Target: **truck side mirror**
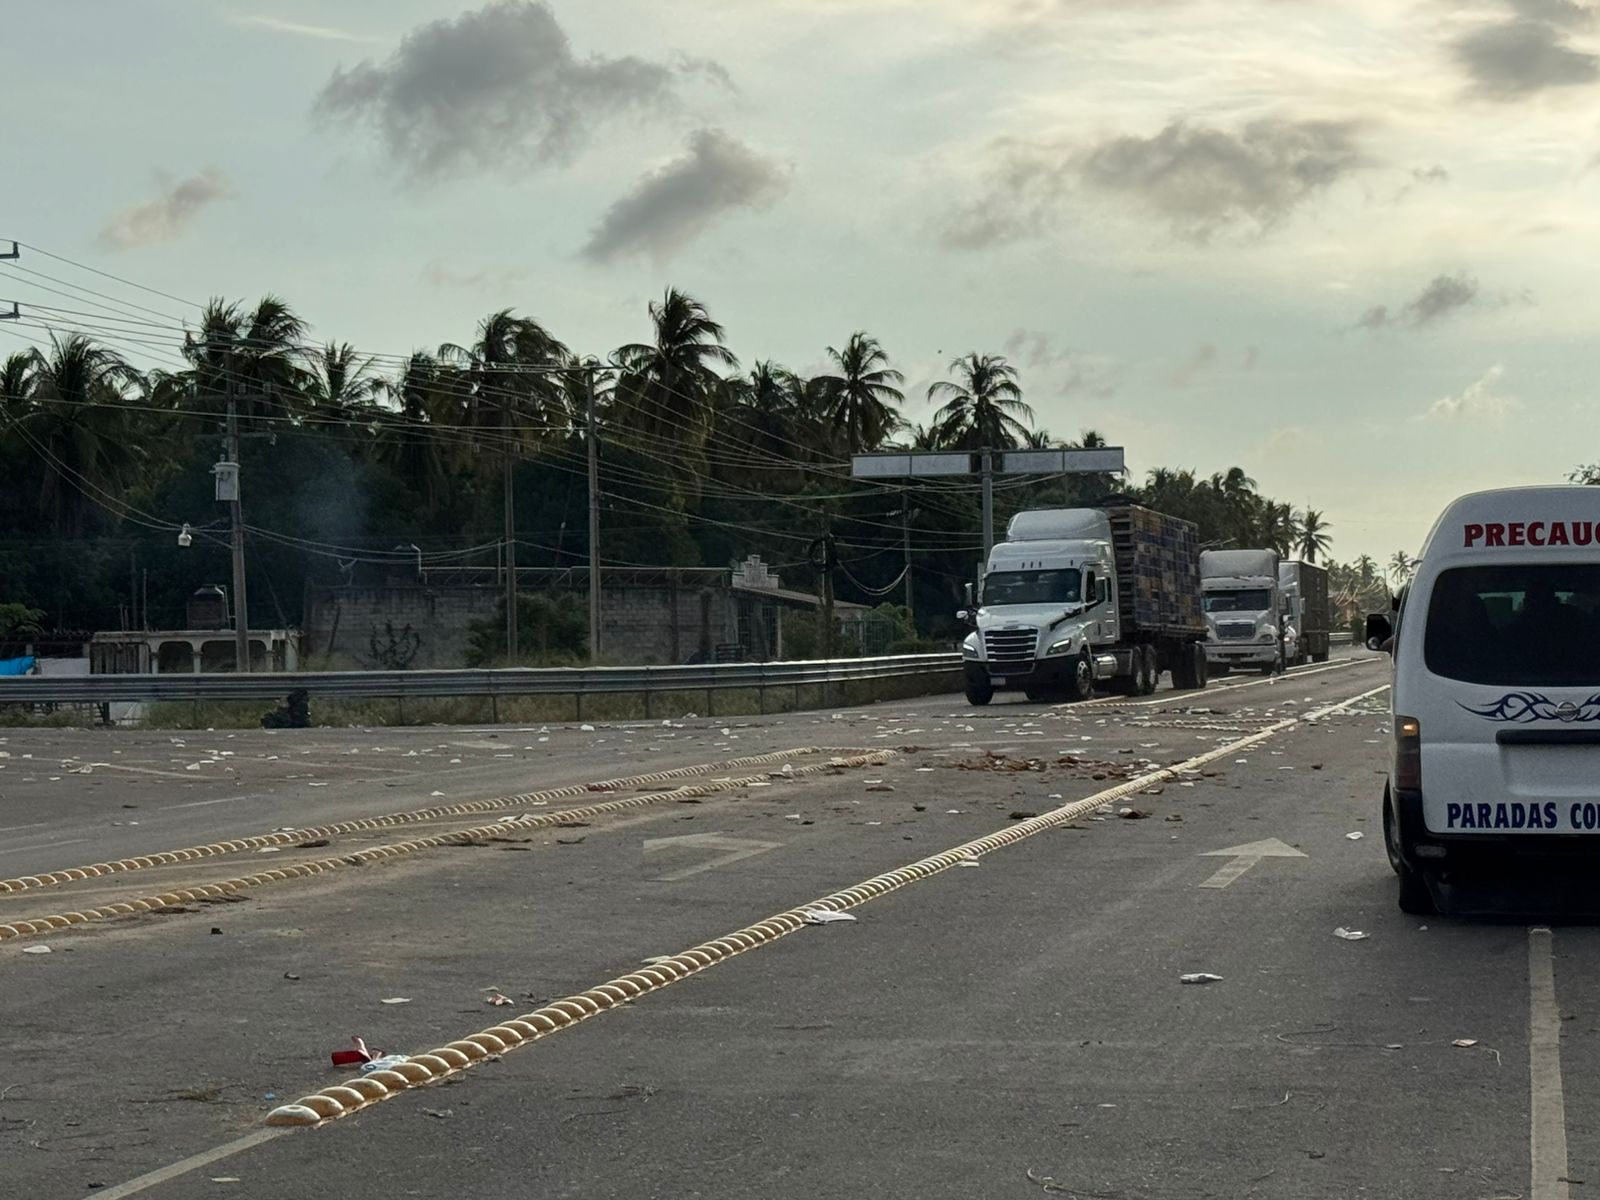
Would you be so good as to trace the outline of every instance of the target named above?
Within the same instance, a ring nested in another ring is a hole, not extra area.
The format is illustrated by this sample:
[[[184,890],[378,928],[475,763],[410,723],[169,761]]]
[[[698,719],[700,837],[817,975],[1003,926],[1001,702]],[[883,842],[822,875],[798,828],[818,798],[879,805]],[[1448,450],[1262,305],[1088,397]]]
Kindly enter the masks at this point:
[[[964,584],[964,591],[963,591],[965,603],[969,609],[975,607],[975,587],[973,583],[969,582]]]
[[[1393,626],[1387,614],[1369,614],[1366,619],[1365,640],[1368,650],[1380,651],[1391,645],[1393,634]]]

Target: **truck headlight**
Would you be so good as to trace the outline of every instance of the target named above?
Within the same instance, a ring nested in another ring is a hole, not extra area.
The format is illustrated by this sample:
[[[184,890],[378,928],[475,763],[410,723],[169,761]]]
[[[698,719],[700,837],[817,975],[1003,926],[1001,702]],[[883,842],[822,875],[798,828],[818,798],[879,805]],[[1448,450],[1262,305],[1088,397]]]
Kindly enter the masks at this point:
[[[1047,656],[1053,656],[1065,654],[1070,652],[1074,641],[1074,634],[1053,642],[1047,650]]]
[[[1266,642],[1270,642],[1275,640],[1275,635],[1270,631],[1263,631],[1259,636],[1259,640]]]
[[[976,659],[980,657],[980,651],[976,635],[970,635],[963,640],[961,647],[962,653],[964,658],[969,658]]]

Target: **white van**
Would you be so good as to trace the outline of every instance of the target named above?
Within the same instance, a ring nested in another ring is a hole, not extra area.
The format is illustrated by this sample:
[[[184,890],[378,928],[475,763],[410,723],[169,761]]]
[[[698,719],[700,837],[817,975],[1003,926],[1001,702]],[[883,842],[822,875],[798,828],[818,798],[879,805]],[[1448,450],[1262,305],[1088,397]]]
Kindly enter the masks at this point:
[[[1428,537],[1416,573],[1397,606],[1392,632],[1387,618],[1368,618],[1369,647],[1393,640],[1393,747],[1383,810],[1386,850],[1399,879],[1399,907],[1409,913],[1433,912],[1440,883],[1502,875],[1513,860],[1600,855],[1600,487],[1564,486],[1504,489],[1467,495],[1450,504]]]

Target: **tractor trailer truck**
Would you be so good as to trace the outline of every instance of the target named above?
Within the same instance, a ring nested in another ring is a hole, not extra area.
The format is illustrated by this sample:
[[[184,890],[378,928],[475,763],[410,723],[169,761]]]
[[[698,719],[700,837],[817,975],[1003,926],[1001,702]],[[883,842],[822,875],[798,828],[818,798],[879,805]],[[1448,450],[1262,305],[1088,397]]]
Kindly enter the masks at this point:
[[[1098,507],[1023,511],[1010,520],[1005,541],[995,545],[984,571],[981,598],[968,587],[968,607],[959,615],[972,630],[962,645],[966,697],[975,705],[988,704],[998,689],[1022,690],[1032,700],[1089,698],[1099,684],[1127,695],[1153,693],[1162,672],[1171,671],[1176,688],[1201,688],[1207,680],[1206,627],[1201,602],[1197,529],[1192,523],[1130,503],[1111,501]]]
[[[1303,561],[1281,561],[1279,568],[1280,594],[1284,612],[1285,661],[1290,665],[1300,665],[1310,662],[1328,662],[1330,650],[1330,612],[1328,600],[1328,571],[1321,566]]]
[[[1206,650],[1211,668],[1220,672],[1236,668],[1255,668],[1269,674],[1284,669],[1284,652],[1278,552],[1269,549],[1245,550],[1204,551],[1199,557],[1205,616],[1208,627]]]

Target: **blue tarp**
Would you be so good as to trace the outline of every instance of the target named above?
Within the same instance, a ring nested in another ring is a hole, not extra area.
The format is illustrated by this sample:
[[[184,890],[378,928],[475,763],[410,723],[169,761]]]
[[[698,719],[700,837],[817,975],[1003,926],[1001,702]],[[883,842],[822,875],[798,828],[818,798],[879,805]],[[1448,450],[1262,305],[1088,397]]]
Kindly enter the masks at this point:
[[[28,675],[32,672],[36,661],[34,657],[28,656],[19,658],[0,660],[0,677]]]

